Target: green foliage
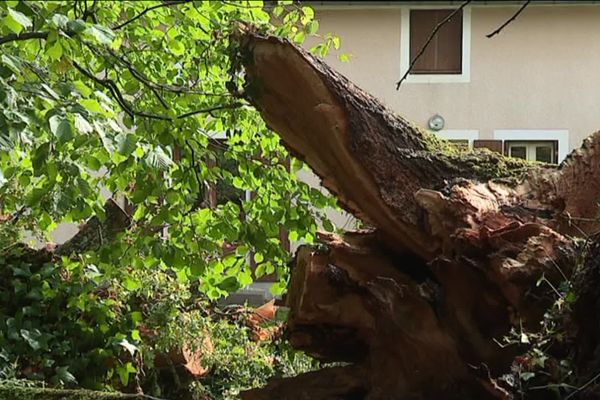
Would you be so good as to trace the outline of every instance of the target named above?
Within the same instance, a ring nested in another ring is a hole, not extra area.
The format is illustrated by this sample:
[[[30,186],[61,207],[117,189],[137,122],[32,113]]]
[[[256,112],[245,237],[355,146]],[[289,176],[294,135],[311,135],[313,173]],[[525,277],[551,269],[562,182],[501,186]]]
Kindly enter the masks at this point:
[[[36,252],[20,245],[2,253],[0,263],[0,382],[20,383],[24,379],[54,386],[107,390],[136,391],[139,387],[146,393],[169,398],[196,399],[233,399],[242,390],[262,385],[272,376],[288,376],[314,368],[317,364],[309,358],[291,350],[278,337],[279,323],[272,322],[270,327],[250,323],[251,311],[239,306],[230,314],[221,312],[194,286],[179,281],[173,272],[159,267],[143,269],[132,274],[108,275],[100,268],[67,261],[54,262],[47,253]],[[199,379],[193,379],[164,361],[184,348],[202,353],[201,362],[207,373]],[[253,333],[258,330],[272,333],[276,340],[258,341]],[[156,358],[163,359],[162,367]]]
[[[2,235],[12,237],[26,230],[42,240],[61,222],[78,222],[103,213],[102,188],[127,200],[133,210],[134,223],[124,239],[82,259],[110,273],[110,268],[133,270],[158,266],[173,269],[180,281],[202,281],[202,290],[214,299],[250,283],[255,277],[277,271],[282,282],[274,287],[277,292],[285,288],[287,255],[280,242],[280,228],[285,229],[292,240],[312,241],[319,221],[327,221],[321,208],[332,205],[332,200],[301,182],[282,165],[289,156],[274,133],[267,129],[257,112],[241,96],[244,84],[241,72],[229,60],[239,50],[228,38],[241,22],[253,24],[258,31],[280,34],[298,43],[317,32],[318,24],[311,9],[283,3],[267,11],[260,2],[182,1],[177,3],[156,1],[42,1],[0,2],[0,216],[10,221],[2,223]],[[231,197],[210,208],[206,201],[210,187],[253,192],[252,198],[240,201]],[[265,261],[254,274],[244,262],[247,253],[261,254]],[[329,34],[315,51],[323,56],[330,47],[339,48],[339,39]],[[238,246],[235,254],[224,258],[224,246]],[[218,133],[226,138],[221,141],[210,139]],[[274,16],[281,22],[272,26]]]
[[[331,227],[322,210],[334,204],[331,199],[296,179],[295,172],[303,163],[292,158],[292,172],[285,165],[290,156],[244,97],[243,73],[230,61],[240,54],[229,36],[242,24],[252,24],[259,32],[279,34],[301,44],[308,36],[317,35],[318,25],[312,9],[283,2],[267,10],[261,2],[191,1],[0,1],[0,316],[0,381],[28,379],[56,386],[79,386],[97,389],[143,390],[159,394],[182,393],[193,398],[232,398],[239,390],[264,383],[268,376],[292,374],[312,367],[311,360],[290,351],[281,343],[255,343],[245,322],[219,319],[211,301],[251,283],[254,278],[276,272],[280,278],[273,291],[280,292],[286,287],[288,255],[279,236],[283,228],[291,240],[313,241],[318,223]],[[44,242],[60,222],[80,223],[92,217],[105,218],[102,190],[126,202],[132,215],[132,226],[112,242],[102,242],[100,249],[53,260],[41,259],[17,243],[26,235]],[[214,341],[214,349],[204,357],[210,373],[200,380],[187,382],[156,367],[153,360],[186,344],[195,344],[204,335]],[[321,55],[339,46],[339,39],[328,34],[314,50]],[[257,269],[251,271],[247,257],[252,254]],[[209,201],[216,187],[216,205]]]
[[[2,284],[0,299],[0,378],[22,378],[41,381],[60,386],[71,386],[75,384],[97,389],[111,386],[111,365],[117,361],[124,349],[123,342],[139,321],[134,318],[117,281],[110,279],[101,279],[101,273],[93,266],[83,266],[78,263],[58,264],[21,246],[17,246],[0,256],[0,273]]]
[[[514,358],[510,373],[503,375],[498,381],[504,386],[523,399],[532,398],[554,398],[558,399],[571,398],[579,389],[575,385],[577,381],[573,359],[572,345],[573,337],[572,318],[573,306],[577,298],[576,289],[574,283],[575,278],[581,270],[588,251],[589,239],[581,240],[573,238],[579,248],[579,258],[571,276],[567,276],[560,271],[564,279],[559,285],[553,285],[544,275],[538,280],[537,285],[548,289],[554,301],[545,313],[538,329],[534,331],[528,331],[522,327],[518,330],[513,328],[509,336],[505,337],[501,346],[512,346],[520,350],[520,354]]]
[[[144,400],[144,396],[135,396],[116,393],[95,392],[84,390],[63,390],[42,388],[30,387],[12,384],[0,384],[0,400],[126,400]]]

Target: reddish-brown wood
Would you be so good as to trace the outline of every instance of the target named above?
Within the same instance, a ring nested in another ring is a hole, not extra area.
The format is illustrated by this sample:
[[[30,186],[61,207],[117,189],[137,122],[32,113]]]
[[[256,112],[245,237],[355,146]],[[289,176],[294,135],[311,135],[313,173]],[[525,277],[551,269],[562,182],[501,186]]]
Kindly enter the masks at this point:
[[[352,368],[325,370],[271,384],[242,395],[247,399],[465,399],[505,399],[509,395],[490,378],[508,371],[517,349],[496,344],[514,326],[535,330],[552,299],[549,285],[535,285],[542,275],[552,284],[558,284],[575,266],[576,248],[570,235],[583,236],[599,230],[599,224],[593,220],[600,193],[600,135],[594,135],[559,168],[514,160],[488,150],[458,151],[390,111],[324,63],[286,40],[258,35],[250,29],[241,29],[236,39],[245,71],[248,91],[246,95],[293,154],[307,162],[329,190],[336,195],[341,206],[371,226],[372,230],[336,235],[322,232],[319,247],[302,246],[298,251],[286,301],[291,309],[286,333],[292,345],[324,361],[352,362]]]

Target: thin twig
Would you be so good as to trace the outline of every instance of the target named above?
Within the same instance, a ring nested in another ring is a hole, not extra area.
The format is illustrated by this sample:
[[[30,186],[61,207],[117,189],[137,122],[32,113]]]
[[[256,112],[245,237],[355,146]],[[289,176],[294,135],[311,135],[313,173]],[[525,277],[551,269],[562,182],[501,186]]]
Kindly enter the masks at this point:
[[[499,27],[497,29],[490,33],[486,35],[487,38],[491,38],[496,35],[500,33],[503,29],[518,17],[520,13],[522,13],[527,6],[528,6],[531,1],[532,0],[527,0],[519,9],[515,14]]]
[[[84,68],[80,66],[77,62],[73,61],[73,66],[84,75],[109,90],[123,111],[131,117],[138,116],[159,120],[171,121],[175,120],[169,116],[139,111],[132,108],[123,97],[118,87],[114,81],[110,79],[102,79],[95,76]],[[241,103],[237,102],[233,103],[225,104],[192,111],[178,115],[175,119],[181,119],[202,113],[210,113],[214,111],[228,109],[235,109],[244,105]]]
[[[433,29],[433,30],[425,43],[414,58],[412,59],[408,69],[402,77],[396,84],[396,90],[400,90],[399,89],[402,83],[408,76],[411,71],[416,63],[424,53],[427,48],[434,38],[440,29],[447,23],[459,12],[467,5],[473,0],[467,0],[451,13]]]
[[[174,1],[166,1],[162,3],[149,7],[148,7],[138,14],[132,18],[112,28],[112,30],[118,30],[142,17],[142,16],[151,11],[159,8],[183,4],[191,2],[191,0],[176,0]]]
[[[201,113],[210,113],[214,111],[225,109],[233,109],[241,107],[244,104],[240,103],[236,102],[236,103],[225,104],[197,110],[185,113],[177,116],[177,119],[181,119],[184,118]]]
[[[573,392],[564,398],[564,400],[567,400],[571,398],[576,394],[583,390],[591,384],[600,377],[600,373],[598,373],[583,385],[579,387]]]

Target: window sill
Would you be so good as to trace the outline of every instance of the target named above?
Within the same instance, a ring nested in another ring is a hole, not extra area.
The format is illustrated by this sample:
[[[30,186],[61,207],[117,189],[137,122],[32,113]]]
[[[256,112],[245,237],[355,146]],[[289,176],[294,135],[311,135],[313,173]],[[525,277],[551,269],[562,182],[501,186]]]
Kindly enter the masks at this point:
[[[407,83],[470,83],[470,76],[466,74],[409,74],[404,82]]]

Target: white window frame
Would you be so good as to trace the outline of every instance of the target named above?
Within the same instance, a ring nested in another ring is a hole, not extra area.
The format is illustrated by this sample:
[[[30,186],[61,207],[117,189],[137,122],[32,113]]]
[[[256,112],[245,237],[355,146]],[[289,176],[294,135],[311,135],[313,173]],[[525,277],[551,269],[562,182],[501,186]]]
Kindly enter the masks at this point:
[[[569,153],[569,130],[542,130],[520,129],[512,129],[510,130],[494,130],[493,136],[494,140],[503,140],[503,147],[505,141],[513,141],[517,142],[530,141],[542,142],[543,141],[558,141],[558,151],[557,160],[559,165],[564,160]]]
[[[409,74],[404,82],[408,83],[466,83],[470,82],[471,25],[471,6],[467,6],[463,8],[462,57],[462,63],[461,74]],[[404,76],[410,65],[410,10],[417,9],[453,9],[458,7],[454,5],[432,5],[428,6],[424,5],[417,5],[415,6],[405,6],[401,7],[400,68],[400,76]]]
[[[532,161],[536,161],[537,155],[537,148],[541,145],[549,146],[551,150],[551,160],[554,160],[557,156],[554,145],[555,141],[508,141],[506,146],[507,154],[512,157],[511,152],[511,147],[524,147],[526,152],[526,160]],[[553,164],[553,161],[549,162]]]
[[[468,148],[472,150],[474,141],[479,139],[479,130],[467,130],[454,129],[450,130],[446,130],[434,131],[434,134],[441,138],[448,140],[468,140]]]

